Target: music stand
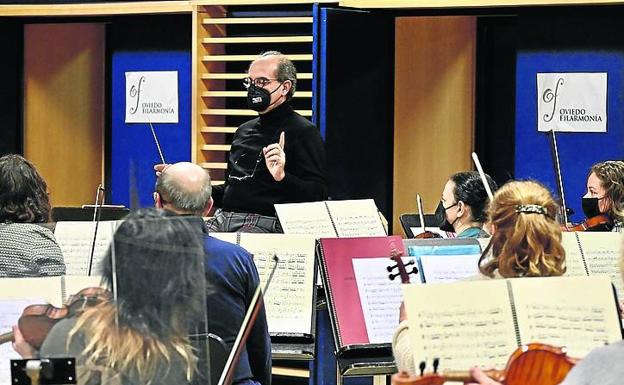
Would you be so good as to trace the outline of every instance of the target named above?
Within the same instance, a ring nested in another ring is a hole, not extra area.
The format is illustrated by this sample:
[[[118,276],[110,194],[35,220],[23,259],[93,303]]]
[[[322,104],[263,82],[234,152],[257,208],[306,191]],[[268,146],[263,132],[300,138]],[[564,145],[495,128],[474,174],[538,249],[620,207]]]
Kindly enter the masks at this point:
[[[38,359],[31,359],[11,360],[11,384],[18,385],[40,385],[77,384],[75,358],[40,358]]]
[[[53,207],[51,214],[52,220],[53,222],[64,221],[93,221],[94,205],[86,206],[80,207]],[[129,214],[130,210],[123,206],[112,206],[104,205],[100,207],[98,206],[101,221],[116,220],[122,219]]]
[[[405,213],[400,215],[399,219],[403,230],[407,238],[415,238],[411,228],[421,226],[419,215],[415,213]],[[426,227],[439,227],[438,220],[434,214],[424,214],[425,224]]]

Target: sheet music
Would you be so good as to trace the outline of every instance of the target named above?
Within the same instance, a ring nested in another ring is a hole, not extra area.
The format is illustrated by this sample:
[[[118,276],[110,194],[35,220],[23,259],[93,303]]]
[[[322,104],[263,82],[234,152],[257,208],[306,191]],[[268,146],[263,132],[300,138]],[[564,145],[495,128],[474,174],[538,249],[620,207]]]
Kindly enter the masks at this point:
[[[443,238],[447,239],[448,238],[456,238],[455,233],[450,233],[445,231],[441,231],[439,227],[433,227],[427,226],[425,230],[438,234]],[[420,227],[410,227],[412,234],[416,235],[422,233],[422,228]]]
[[[55,237],[62,251],[66,267],[66,275],[87,275],[95,226],[94,222],[70,221],[61,221],[56,223],[55,233]],[[97,275],[101,274],[100,265],[107,251],[117,225],[117,221],[101,221],[99,224],[94,253],[92,268],[92,274]]]
[[[525,278],[511,279],[520,333],[523,344],[537,341],[557,346],[566,346],[569,356],[582,358],[592,349],[621,339],[619,316],[616,310],[615,301],[608,277],[601,276],[591,277],[577,277]]]
[[[336,233],[330,217],[324,202],[309,202],[307,203],[275,204],[274,206],[281,225],[285,234],[296,234],[311,235],[317,238],[326,237],[336,237]]]
[[[279,259],[278,266],[270,284],[265,300],[269,333],[285,333],[310,334],[313,306],[315,246],[315,238],[307,235],[262,234],[241,233],[240,245],[254,255],[254,259],[263,288],[274,264],[272,256],[277,255]]]
[[[434,358],[440,358],[440,370],[464,370],[476,365],[501,368],[505,366],[509,356],[517,346],[506,284],[504,280],[492,280],[470,282],[418,285],[403,285],[403,289],[416,368],[423,359],[430,364]]]
[[[389,274],[386,268],[396,264],[388,257],[381,257],[377,258],[353,258],[352,262],[362,309],[364,316],[369,343],[390,343],[394,331],[399,323],[399,308],[403,298],[402,294],[400,276],[390,281]],[[402,257],[403,264],[414,261],[414,257]],[[399,273],[396,268],[393,273]],[[414,276],[414,282],[419,281]],[[411,270],[411,265],[406,268]]]
[[[63,306],[62,286],[61,284],[62,276],[54,276],[50,277],[14,278],[0,278],[0,298],[4,300],[9,300],[29,298],[39,298],[44,300],[43,303],[48,303],[58,307]]]
[[[565,276],[587,276],[587,272],[584,265],[583,258],[576,236],[576,232],[562,232],[562,245],[565,251],[566,272]]]
[[[12,331],[12,326],[17,324],[19,318],[27,305],[47,303],[44,299],[38,298],[40,299],[24,299],[0,300],[0,334]],[[13,348],[11,343],[7,343],[0,345],[0,385],[7,385],[11,384],[11,380],[10,359],[20,359],[22,358]]]
[[[338,237],[354,237],[377,236],[385,236],[387,235],[382,223],[376,206],[374,200],[370,199],[362,199],[360,200],[327,201],[327,206],[335,225]]]
[[[616,232],[577,232],[589,271],[589,275],[604,275],[608,276],[615,287],[619,298],[624,299],[624,293],[621,274],[619,265],[620,249],[622,242],[622,235]]]
[[[210,231],[209,236],[228,242],[233,244],[237,244],[237,233],[219,232],[211,232]]]
[[[480,274],[478,267],[479,254],[471,254],[469,255],[424,255],[420,256],[420,263],[422,268],[422,272],[426,283],[447,282],[451,282],[477,276]]]

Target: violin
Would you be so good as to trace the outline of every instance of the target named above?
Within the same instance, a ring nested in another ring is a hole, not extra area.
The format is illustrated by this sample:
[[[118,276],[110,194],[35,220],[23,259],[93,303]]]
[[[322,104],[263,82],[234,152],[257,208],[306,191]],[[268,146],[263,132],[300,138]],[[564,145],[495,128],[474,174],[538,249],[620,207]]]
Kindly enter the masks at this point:
[[[569,224],[561,225],[561,230],[570,232],[577,231],[610,231],[613,227],[613,221],[605,214],[601,214],[590,218],[587,218],[582,222],[578,224]]]
[[[424,239],[441,238],[443,237],[439,234],[426,230],[422,206],[422,200],[419,194],[417,194],[417,204],[420,221],[421,228],[422,232],[414,236],[415,239]]]
[[[54,325],[63,319],[78,316],[87,308],[95,306],[101,303],[110,301],[112,297],[111,293],[103,288],[95,287],[90,287],[82,290],[75,295],[70,296],[67,304],[60,308],[54,306],[49,304],[45,305],[39,304],[27,306],[20,317],[18,322],[18,326],[24,337],[25,341],[38,350]],[[0,335],[0,344],[13,341],[14,336],[12,331]]]
[[[512,353],[504,370],[485,370],[485,374],[494,380],[500,382],[504,385],[556,385],[561,383],[571,369],[579,360],[568,357],[563,349],[539,343],[531,343],[518,348]],[[392,385],[441,385],[449,381],[474,381],[469,371],[447,371],[443,373],[437,373],[438,360],[434,360],[434,373],[424,374],[425,363],[420,364],[421,376],[411,376],[404,372],[394,374],[391,379]]]

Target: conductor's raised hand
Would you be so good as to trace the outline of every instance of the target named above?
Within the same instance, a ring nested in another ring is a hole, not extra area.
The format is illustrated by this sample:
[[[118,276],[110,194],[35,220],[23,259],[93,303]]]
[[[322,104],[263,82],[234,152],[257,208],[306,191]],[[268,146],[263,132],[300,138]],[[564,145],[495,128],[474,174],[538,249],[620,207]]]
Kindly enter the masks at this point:
[[[285,177],[285,170],[286,156],[284,151],[285,143],[285,133],[281,132],[278,143],[274,143],[267,146],[263,148],[263,153],[265,160],[266,166],[269,171],[275,180],[279,182]]]

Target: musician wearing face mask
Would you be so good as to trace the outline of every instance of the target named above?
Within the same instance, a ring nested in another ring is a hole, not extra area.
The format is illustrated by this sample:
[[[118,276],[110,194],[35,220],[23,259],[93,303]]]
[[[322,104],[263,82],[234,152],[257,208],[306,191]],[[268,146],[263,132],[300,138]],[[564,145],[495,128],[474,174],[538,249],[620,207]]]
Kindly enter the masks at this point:
[[[458,238],[481,238],[490,236],[483,229],[483,224],[486,220],[486,213],[488,198],[485,188],[478,172],[474,171],[456,173],[451,176],[444,188],[441,200],[436,210],[436,216],[440,222],[440,229],[449,232],[455,232]],[[487,175],[485,175],[492,191],[495,192],[497,188],[496,183]]]
[[[587,181],[587,191],[582,200],[582,205],[583,211],[588,220],[602,215],[606,217],[604,223],[588,228],[588,230],[595,231],[609,231],[613,230],[620,231],[624,226],[624,161],[605,161],[593,165],[590,171]]]
[[[555,218],[558,206],[547,189],[538,183],[531,181],[513,181],[505,184],[496,192],[487,210],[489,223],[492,233],[490,244],[485,250],[478,263],[480,275],[469,279],[487,279],[560,276],[566,272],[565,251],[561,243],[561,229]],[[409,334],[409,326],[405,309],[400,309],[400,323],[393,336],[392,347],[398,369],[412,374],[418,373]]]
[[[259,117],[242,124],[235,133],[232,142],[226,174],[225,184],[213,188],[214,206],[219,208],[209,226],[211,231],[272,232],[282,232],[276,217],[273,204],[318,201],[327,199],[327,190],[325,172],[325,150],[319,131],[310,121],[295,112],[290,102],[295,91],[297,82],[295,66],[287,57],[276,51],[264,52],[250,64],[247,77],[242,82],[247,91],[247,103],[249,108],[258,112]]]

